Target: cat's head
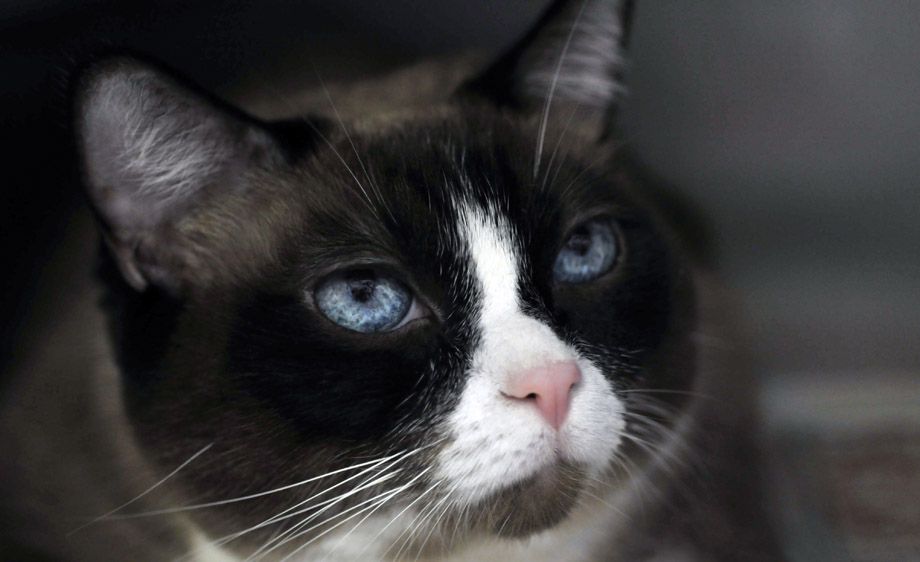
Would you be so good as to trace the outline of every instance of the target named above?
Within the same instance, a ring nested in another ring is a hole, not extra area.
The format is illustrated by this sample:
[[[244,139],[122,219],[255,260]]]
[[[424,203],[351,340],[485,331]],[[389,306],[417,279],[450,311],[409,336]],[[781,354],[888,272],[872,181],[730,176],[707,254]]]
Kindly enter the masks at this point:
[[[229,108],[161,69],[123,57],[99,62],[82,77],[77,104],[77,133],[87,188],[107,244],[106,271],[114,348],[122,371],[128,414],[141,448],[163,473],[208,449],[170,480],[201,508],[183,511],[226,548],[287,550],[347,532],[362,523],[394,545],[389,555],[416,551],[424,541],[442,547],[479,534],[519,538],[553,527],[579,506],[624,484],[646,449],[658,446],[681,399],[666,394],[654,409],[636,398],[648,389],[680,389],[690,385],[695,372],[687,340],[693,321],[693,291],[683,255],[609,128],[620,92],[622,9],[616,2],[590,1],[556,4],[520,44],[438,107],[418,107],[412,114],[361,123],[340,120],[335,111],[279,123],[264,123]]]

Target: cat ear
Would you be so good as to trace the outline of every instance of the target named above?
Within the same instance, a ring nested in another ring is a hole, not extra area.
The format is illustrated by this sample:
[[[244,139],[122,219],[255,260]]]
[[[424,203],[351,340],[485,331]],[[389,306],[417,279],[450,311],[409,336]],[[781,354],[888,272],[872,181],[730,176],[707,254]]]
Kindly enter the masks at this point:
[[[624,90],[621,80],[624,63],[624,56],[633,4],[632,0],[558,0],[553,2],[534,27],[515,45],[481,74],[462,86],[460,94],[485,98],[500,106],[531,112],[541,112],[550,98],[553,105],[566,105],[605,128],[610,126],[614,117],[618,100]]]
[[[182,246],[171,239],[171,232],[184,215],[203,204],[217,192],[225,193],[242,190],[241,173],[255,162],[278,155],[273,138],[255,121],[213,99],[167,72],[129,57],[116,57],[95,64],[82,74],[76,85],[75,128],[84,180],[90,200],[111,250],[126,281],[137,290],[143,290],[150,282],[172,290],[180,288],[187,265]]]

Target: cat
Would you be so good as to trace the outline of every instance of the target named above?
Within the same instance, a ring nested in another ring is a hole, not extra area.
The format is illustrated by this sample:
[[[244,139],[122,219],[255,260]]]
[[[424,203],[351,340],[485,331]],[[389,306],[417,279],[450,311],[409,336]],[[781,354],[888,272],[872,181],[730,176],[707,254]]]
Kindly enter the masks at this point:
[[[387,78],[278,101],[258,119],[217,99],[158,64],[125,54],[102,58],[75,79],[75,136],[87,198],[104,244],[99,264],[103,312],[95,309],[87,281],[76,281],[62,301],[52,346],[31,364],[4,411],[4,482],[17,521],[7,529],[19,558],[90,560],[733,560],[782,560],[761,497],[750,381],[732,341],[730,300],[712,274],[704,240],[623,144],[616,130],[631,2],[562,0],[553,3],[529,33],[495,62],[483,66],[475,57],[412,67]]]

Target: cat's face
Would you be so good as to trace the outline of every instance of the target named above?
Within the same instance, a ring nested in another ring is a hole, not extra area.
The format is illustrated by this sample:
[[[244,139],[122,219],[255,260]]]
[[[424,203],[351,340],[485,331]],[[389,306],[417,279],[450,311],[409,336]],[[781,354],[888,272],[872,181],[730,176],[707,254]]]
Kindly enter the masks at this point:
[[[372,515],[395,523],[379,534],[412,551],[427,541],[444,546],[472,535],[524,536],[555,526],[583,501],[624,483],[630,463],[641,463],[642,441],[660,440],[669,409],[649,410],[634,391],[689,386],[694,372],[686,339],[692,324],[692,287],[666,228],[630,170],[629,161],[615,150],[521,112],[502,110],[479,96],[372,128],[321,120],[286,123],[284,135],[208,106],[153,70],[121,59],[96,72],[85,97],[107,99],[98,109],[90,101],[82,119],[88,183],[108,227],[112,250],[115,344],[124,373],[129,413],[143,449],[164,468],[178,465],[206,446],[204,454],[174,479],[187,496],[206,503],[256,496],[188,512],[212,537],[289,552],[338,525],[345,532]],[[114,135],[135,160],[107,150]],[[160,111],[160,120],[144,121],[146,111]],[[109,117],[123,105],[123,119]]]

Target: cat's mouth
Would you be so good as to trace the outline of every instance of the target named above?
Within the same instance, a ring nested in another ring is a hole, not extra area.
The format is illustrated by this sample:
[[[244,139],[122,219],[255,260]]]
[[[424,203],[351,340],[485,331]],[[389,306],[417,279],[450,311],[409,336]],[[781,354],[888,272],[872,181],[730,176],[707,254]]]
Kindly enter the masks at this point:
[[[561,522],[578,502],[579,495],[586,478],[586,471],[581,467],[561,459],[556,462],[546,465],[534,474],[503,489],[483,501],[482,510],[488,516],[483,518],[486,531],[503,537],[523,537],[550,528]]]

